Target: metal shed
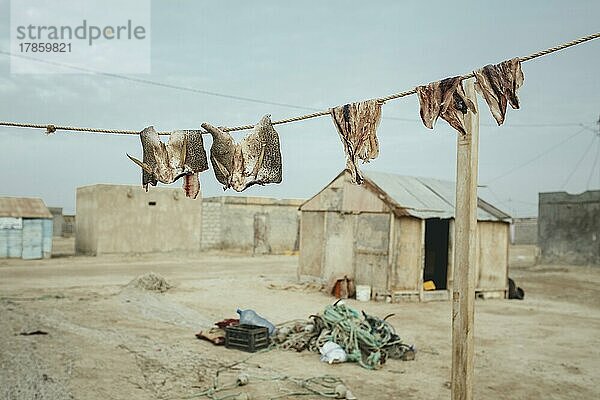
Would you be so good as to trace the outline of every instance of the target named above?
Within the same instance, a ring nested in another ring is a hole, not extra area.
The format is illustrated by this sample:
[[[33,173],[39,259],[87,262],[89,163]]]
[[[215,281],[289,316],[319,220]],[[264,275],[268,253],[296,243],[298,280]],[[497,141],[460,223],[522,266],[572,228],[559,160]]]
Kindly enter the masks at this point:
[[[41,199],[33,198],[0,197],[0,258],[11,258],[38,259],[51,257],[53,224],[52,215]]]
[[[392,301],[407,300],[448,299],[453,280],[455,183],[446,181],[375,172],[365,172],[365,183],[360,186],[351,184],[348,172],[343,171],[321,191],[301,205],[300,252],[298,275],[301,280],[317,280],[325,283],[345,276],[352,277],[357,285],[370,285],[372,297]],[[484,297],[506,297],[508,283],[509,216],[486,201],[478,200],[476,289]],[[425,291],[422,284],[426,281],[433,281],[437,290]]]

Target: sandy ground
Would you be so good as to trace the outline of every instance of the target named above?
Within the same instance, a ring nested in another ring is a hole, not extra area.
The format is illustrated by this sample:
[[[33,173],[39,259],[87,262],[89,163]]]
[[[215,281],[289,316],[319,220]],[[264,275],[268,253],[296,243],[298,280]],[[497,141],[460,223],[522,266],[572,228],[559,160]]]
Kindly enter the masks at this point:
[[[276,324],[319,312],[334,300],[314,288],[295,284],[296,256],[249,257],[227,254],[171,254],[87,257],[68,256],[73,242],[66,241],[56,244],[63,256],[40,261],[0,260],[0,399],[167,399],[196,398],[204,388],[209,388],[217,368],[244,360],[249,354],[210,345],[193,337],[199,329],[225,317],[235,317],[236,308],[253,308]],[[517,266],[509,273],[526,292],[526,300],[476,300],[476,352],[475,397],[483,399],[585,399],[600,398],[597,372],[600,366],[600,267],[533,265],[527,249],[514,249],[511,255]],[[284,376],[303,378],[328,374],[341,378],[359,399],[446,399],[450,397],[449,382],[451,361],[450,302],[390,304],[347,302],[352,306],[380,316],[396,313],[390,320],[400,335],[419,349],[415,361],[389,360],[380,371],[369,371],[350,363],[331,366],[320,362],[316,353],[274,350],[256,355],[221,374],[220,383],[232,383],[240,370],[250,374],[250,384],[241,389],[216,393],[216,399],[246,391],[255,399],[268,399],[295,389],[291,381],[272,378]],[[133,278],[152,270],[176,285],[163,294],[131,289],[125,286]],[[46,331],[47,335],[20,336],[20,332]]]

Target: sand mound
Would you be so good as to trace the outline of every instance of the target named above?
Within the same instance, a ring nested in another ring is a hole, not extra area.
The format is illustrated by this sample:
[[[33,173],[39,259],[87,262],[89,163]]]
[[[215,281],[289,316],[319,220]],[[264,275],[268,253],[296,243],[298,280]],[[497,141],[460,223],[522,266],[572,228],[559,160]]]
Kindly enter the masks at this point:
[[[130,281],[127,286],[143,290],[160,292],[164,292],[173,287],[165,278],[155,273],[151,272],[139,276]]]

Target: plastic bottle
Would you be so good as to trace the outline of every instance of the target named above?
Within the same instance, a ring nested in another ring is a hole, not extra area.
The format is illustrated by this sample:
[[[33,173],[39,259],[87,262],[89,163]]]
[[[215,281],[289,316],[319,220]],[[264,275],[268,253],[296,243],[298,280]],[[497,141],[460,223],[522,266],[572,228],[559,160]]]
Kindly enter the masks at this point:
[[[268,328],[269,335],[273,335],[275,330],[275,326],[267,320],[259,315],[254,311],[250,309],[244,310],[237,309],[237,312],[240,316],[240,324],[245,324],[265,327]]]

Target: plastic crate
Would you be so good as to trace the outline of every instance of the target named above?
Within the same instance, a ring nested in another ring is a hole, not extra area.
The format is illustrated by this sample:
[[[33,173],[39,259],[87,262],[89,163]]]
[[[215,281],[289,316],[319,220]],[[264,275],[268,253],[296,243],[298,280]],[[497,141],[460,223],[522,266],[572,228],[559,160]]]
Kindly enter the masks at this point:
[[[269,345],[269,336],[267,327],[241,324],[243,325],[239,325],[226,327],[225,345],[227,348],[231,348],[253,353],[261,349],[267,348]]]

